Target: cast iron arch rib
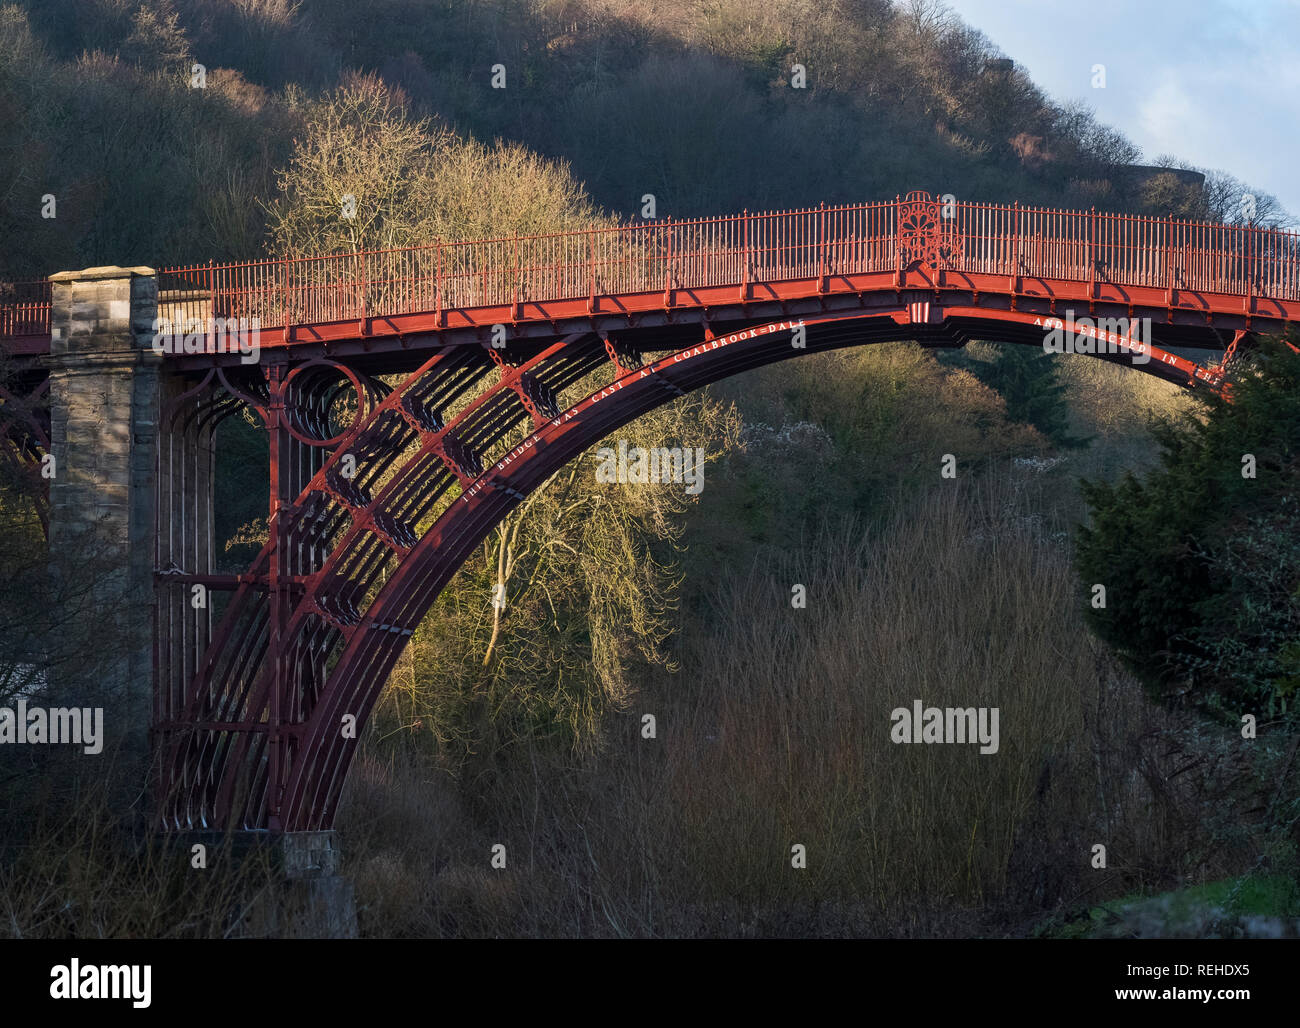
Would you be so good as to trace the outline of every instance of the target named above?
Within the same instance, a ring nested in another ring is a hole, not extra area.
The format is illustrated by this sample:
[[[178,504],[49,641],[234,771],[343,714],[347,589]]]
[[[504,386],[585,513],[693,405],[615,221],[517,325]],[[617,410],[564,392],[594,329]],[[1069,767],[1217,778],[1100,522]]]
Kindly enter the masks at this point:
[[[866,343],[912,338],[950,345],[995,329],[1008,339],[1041,344],[1042,331],[1027,314],[980,326],[914,324],[902,309],[864,319],[861,312],[805,320],[806,348],[791,346],[792,321],[769,322],[696,343],[618,375],[612,383],[549,419],[539,421],[518,394],[526,373],[556,396],[609,358],[600,337],[557,343],[508,367],[479,364],[483,353],[467,348],[441,350],[383,399],[315,474],[291,513],[331,539],[331,546],[287,622],[287,660],[302,652],[337,655],[337,664],[309,695],[292,682],[298,703],[286,725],[282,788],[270,796],[265,732],[211,730],[200,748],[172,752],[173,780],[187,783],[169,797],[164,820],[175,827],[194,820],[290,830],[329,828],[357,742],[341,730],[345,714],[363,725],[411,634],[451,577],[499,521],[553,473],[599,439],[647,412],[711,382],[795,356]],[[221,720],[232,727],[266,709],[271,690],[283,686],[265,652],[265,620],[241,638],[239,663],[227,668],[223,654],[212,654],[195,697],[224,697]],[[396,414],[405,420],[404,438],[420,441],[404,460],[390,450],[387,483],[359,503],[335,494],[328,484],[339,459]],[[391,509],[414,526],[453,485],[462,493],[410,546],[383,529],[379,515]],[[449,438],[483,455],[520,427],[533,429],[472,478],[448,451]],[[1185,384],[1195,378],[1153,346],[1151,363],[1138,369]],[[455,417],[445,420],[442,409],[479,388]],[[501,377],[484,387],[485,376],[457,374],[470,366]],[[201,702],[189,712],[195,725],[205,722]],[[249,589],[242,594],[245,608],[258,598]],[[258,563],[268,561],[270,542]]]

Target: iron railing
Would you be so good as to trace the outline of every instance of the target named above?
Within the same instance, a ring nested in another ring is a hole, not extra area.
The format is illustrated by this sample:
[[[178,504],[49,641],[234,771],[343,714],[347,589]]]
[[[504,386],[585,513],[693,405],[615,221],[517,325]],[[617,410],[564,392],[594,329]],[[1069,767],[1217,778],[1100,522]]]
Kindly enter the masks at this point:
[[[919,202],[913,196],[895,201],[591,228],[561,233],[454,242],[326,256],[169,267],[159,271],[159,313],[173,322],[212,317],[258,319],[262,329],[464,309],[775,282],[903,270],[919,258],[956,273],[1065,280],[1300,301],[1300,234],[1279,230],[1166,218],[1000,204]],[[49,283],[26,284],[45,288],[42,297],[0,299],[0,336],[49,333]]]
[[[47,279],[30,281],[0,282],[0,338],[49,336],[50,330],[52,284]]]

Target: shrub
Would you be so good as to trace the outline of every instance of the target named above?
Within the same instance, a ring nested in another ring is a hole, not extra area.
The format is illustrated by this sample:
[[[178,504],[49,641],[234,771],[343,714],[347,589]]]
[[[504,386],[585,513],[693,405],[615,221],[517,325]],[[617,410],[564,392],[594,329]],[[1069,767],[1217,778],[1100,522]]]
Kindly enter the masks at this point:
[[[1082,491],[1091,509],[1091,524],[1080,532],[1077,563],[1084,586],[1106,585],[1106,605],[1087,611],[1092,624],[1158,694],[1180,684],[1195,702],[1209,708],[1261,704],[1270,714],[1285,710],[1296,683],[1297,630],[1300,626],[1300,520],[1295,493],[1300,444],[1300,357],[1277,340],[1264,340],[1255,358],[1229,376],[1230,400],[1207,391],[1196,410],[1161,422],[1155,430],[1161,465],[1141,480],[1130,474],[1118,483],[1084,482]]]

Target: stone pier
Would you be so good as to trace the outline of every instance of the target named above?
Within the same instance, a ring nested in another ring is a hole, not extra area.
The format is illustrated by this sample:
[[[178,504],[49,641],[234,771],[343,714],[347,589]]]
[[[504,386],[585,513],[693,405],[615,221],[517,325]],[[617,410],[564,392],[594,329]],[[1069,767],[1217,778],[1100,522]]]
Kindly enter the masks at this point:
[[[118,755],[133,763],[146,760],[152,703],[153,560],[155,536],[155,478],[160,362],[151,345],[157,305],[156,282],[152,268],[103,267],[52,275],[50,375],[51,447],[54,463],[50,489],[50,547],[53,569],[77,611],[66,626],[67,638],[83,656],[51,669],[50,685],[56,697],[81,705],[103,706],[107,741],[126,744]]]
[[[187,861],[195,844],[203,845],[209,862],[239,867],[239,875],[226,916],[226,936],[232,938],[356,939],[358,931],[353,882],[341,872],[341,855],[334,830],[275,833],[263,831],[221,832],[179,832],[171,836],[176,861]],[[194,874],[211,873],[205,870],[194,870]]]
[[[120,784],[124,802],[132,802],[151,821],[149,729],[154,716],[178,716],[177,703],[211,637],[210,608],[191,608],[188,579],[158,580],[155,571],[212,574],[214,442],[211,425],[177,427],[160,425],[162,405],[195,383],[167,370],[153,343],[159,300],[154,269],[103,267],[52,275],[51,347],[49,355],[52,474],[50,482],[50,564],[68,603],[59,641],[51,646],[47,682],[53,704],[104,707],[106,773]],[[191,843],[200,842],[248,865],[249,875],[260,865],[271,872],[271,884],[254,890],[231,915],[237,935],[354,938],[356,918],[351,882],[340,874],[337,837],[331,832],[174,833],[175,859],[189,861]],[[165,682],[156,682],[159,665],[166,670]]]

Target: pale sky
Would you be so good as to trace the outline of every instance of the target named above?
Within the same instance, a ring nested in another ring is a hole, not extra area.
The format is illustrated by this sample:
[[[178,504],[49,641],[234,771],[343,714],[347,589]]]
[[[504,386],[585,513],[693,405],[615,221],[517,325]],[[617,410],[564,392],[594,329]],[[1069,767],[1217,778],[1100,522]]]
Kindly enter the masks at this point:
[[[1091,105],[1100,121],[1121,131],[1141,149],[1147,164],[1166,152],[1200,167],[1225,170],[1256,189],[1275,195],[1293,216],[1300,217],[1300,0],[944,0],[952,10],[1028,71],[1035,83],[1059,102],[1077,99]],[[1105,65],[1106,88],[1092,88],[1093,65]]]

